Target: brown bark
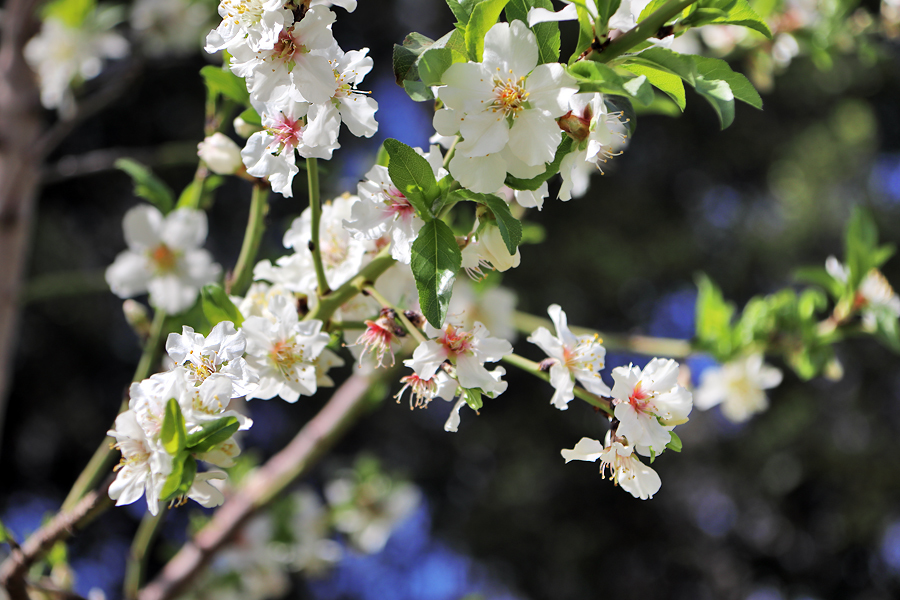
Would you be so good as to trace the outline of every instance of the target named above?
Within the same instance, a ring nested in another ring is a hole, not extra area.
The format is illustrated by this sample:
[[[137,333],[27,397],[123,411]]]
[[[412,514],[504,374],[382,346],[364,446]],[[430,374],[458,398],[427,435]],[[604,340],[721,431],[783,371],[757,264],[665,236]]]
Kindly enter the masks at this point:
[[[251,516],[281,493],[286,487],[309,469],[333,444],[362,411],[370,381],[364,377],[353,375],[341,386],[317,415],[304,426],[291,443],[250,476],[246,484],[217,511],[210,522],[169,561],[160,574],[141,591],[138,600],[172,600],[188,589],[189,585],[215,555],[228,543]]]
[[[23,54],[24,45],[36,30],[37,24],[34,13],[39,0],[8,0],[4,14],[0,44],[0,441],[2,441],[3,418],[16,343],[21,286],[30,246],[30,238],[40,172],[39,141],[42,132],[39,94],[34,75],[26,63]]]

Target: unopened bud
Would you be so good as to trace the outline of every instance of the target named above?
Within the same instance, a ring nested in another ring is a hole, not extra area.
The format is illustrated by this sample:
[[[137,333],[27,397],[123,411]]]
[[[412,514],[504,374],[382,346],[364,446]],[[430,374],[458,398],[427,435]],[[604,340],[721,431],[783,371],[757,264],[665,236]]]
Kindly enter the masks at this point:
[[[212,172],[221,175],[231,175],[243,168],[240,149],[234,141],[220,132],[216,132],[198,145],[198,155]]]
[[[520,254],[517,248],[515,254],[510,254],[503,239],[499,229],[496,225],[490,224],[485,224],[479,235],[479,250],[481,255],[485,260],[489,261],[496,270],[502,272],[520,265]]]
[[[571,136],[575,140],[579,142],[586,140],[590,134],[590,117],[586,115],[584,117],[574,114],[571,110],[557,121],[560,128]]]
[[[123,301],[123,311],[126,321],[142,341],[150,335],[151,324],[147,308],[140,303],[131,299]]]
[[[262,130],[260,126],[249,123],[239,116],[233,120],[233,127],[238,135],[244,138],[248,138],[255,133]]]

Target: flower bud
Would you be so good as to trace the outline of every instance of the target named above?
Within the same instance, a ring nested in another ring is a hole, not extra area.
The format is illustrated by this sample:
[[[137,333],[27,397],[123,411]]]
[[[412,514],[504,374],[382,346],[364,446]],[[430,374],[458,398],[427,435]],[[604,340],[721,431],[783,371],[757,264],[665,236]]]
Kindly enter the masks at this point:
[[[243,167],[240,150],[236,143],[224,134],[217,132],[207,138],[198,145],[198,155],[209,168],[213,172],[220,175],[227,175],[234,174]]]
[[[123,311],[126,321],[135,332],[141,340],[145,339],[149,336],[151,325],[147,309],[145,306],[134,300],[128,299],[123,302]]]
[[[254,133],[262,130],[260,126],[249,123],[239,116],[233,120],[233,127],[238,135],[244,138],[249,138]]]
[[[496,270],[502,272],[512,268],[517,267],[520,263],[520,254],[518,248],[513,256],[509,253],[500,233],[499,228],[491,224],[486,224],[479,234],[480,252],[483,258],[489,261]]]

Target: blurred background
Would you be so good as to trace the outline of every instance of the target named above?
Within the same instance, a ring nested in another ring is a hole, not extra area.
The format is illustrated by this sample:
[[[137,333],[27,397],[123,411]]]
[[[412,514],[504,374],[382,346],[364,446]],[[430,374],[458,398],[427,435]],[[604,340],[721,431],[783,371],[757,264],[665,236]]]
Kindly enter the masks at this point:
[[[397,480],[409,481],[421,490],[381,550],[365,553],[352,549],[347,532],[331,536],[340,559],[329,567],[295,573],[275,597],[327,599],[412,599],[503,598],[568,600],[601,597],[660,599],[886,599],[900,596],[900,462],[894,445],[900,436],[900,360],[869,338],[840,345],[843,380],[800,382],[788,369],[768,411],[739,426],[724,419],[718,409],[694,413],[679,430],[685,450],[654,462],[663,487],[652,501],[639,501],[599,477],[596,463],[564,464],[559,452],[585,436],[603,439],[605,420],[582,402],[561,413],[548,404],[553,389],[509,368],[509,390],[476,414],[465,410],[458,434],[442,431],[450,404],[435,401],[427,410],[411,412],[388,396],[346,436],[303,484],[318,495],[364,452]],[[684,116],[643,115],[626,150],[595,177],[586,196],[564,203],[551,199],[525,217],[543,230],[544,242],[522,247],[522,266],[503,275],[503,285],[517,292],[519,310],[543,316],[549,303],[561,303],[571,323],[606,331],[691,339],[694,329],[695,273],[704,271],[737,303],[793,284],[793,270],[840,254],[842,229],[854,205],[870,207],[884,241],[900,241],[900,49],[894,36],[898,10],[889,3],[777,5],[780,20],[806,18],[782,50],[725,30],[680,41],[696,51],[727,58],[762,88],[764,111],[739,104],[733,127],[721,132],[712,109],[690,91]],[[144,42],[142,55],[109,63],[99,77],[84,84],[87,93],[125,75],[136,78],[118,102],[82,124],[47,161],[0,455],[0,518],[21,540],[54,511],[112,423],[140,355],[138,340],[122,317],[122,302],[106,290],[102,273],[124,247],[121,216],[137,202],[128,176],[111,168],[113,159],[128,155],[146,164],[178,191],[194,177],[196,144],[203,138],[205,89],[197,70],[217,60],[199,52],[201,38],[215,23],[215,4],[201,4],[182,52]],[[379,101],[379,133],[368,141],[341,134],[343,147],[325,166],[323,188],[331,195],[354,191],[387,136],[421,147],[429,142],[432,106],[413,103],[393,80],[390,48],[412,30],[436,38],[451,28],[451,12],[441,0],[362,1],[354,13],[338,12],[334,33],[344,50],[369,47],[376,66],[363,85]],[[111,510],[67,546],[75,592],[85,596],[94,587],[118,599],[128,545],[146,505]],[[296,404],[255,400],[247,407],[256,424],[243,440],[249,460],[262,461],[285,444],[329,397],[325,390]],[[236,261],[248,207],[250,183],[228,180],[209,211],[211,234],[206,246],[227,270]],[[150,569],[158,569],[205,516],[192,502],[170,512]],[[283,232],[306,206],[301,173],[295,199],[273,198],[262,257],[279,257]],[[610,352],[606,370],[631,362],[642,366],[649,358]],[[537,361],[543,354],[520,336],[515,351]],[[694,379],[713,361],[700,356],[687,360]],[[564,57],[573,47],[574,24],[562,24]],[[883,268],[889,281],[900,282],[900,261],[895,258]],[[171,32],[185,17],[147,31]]]

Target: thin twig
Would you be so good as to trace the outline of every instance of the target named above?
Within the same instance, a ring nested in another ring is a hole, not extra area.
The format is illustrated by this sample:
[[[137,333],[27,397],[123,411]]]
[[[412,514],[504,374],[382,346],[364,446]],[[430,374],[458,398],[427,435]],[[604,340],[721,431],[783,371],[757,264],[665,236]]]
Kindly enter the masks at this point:
[[[246,484],[232,496],[218,509],[209,523],[170,560],[159,575],[140,592],[138,600],[171,600],[183,593],[214,555],[226,545],[253,514],[277,497],[294,481],[303,474],[326,452],[331,448],[341,435],[361,414],[366,405],[366,395],[370,382],[368,378],[354,374],[337,390],[329,401],[314,418],[307,423],[290,443],[258,470],[249,476]]]

